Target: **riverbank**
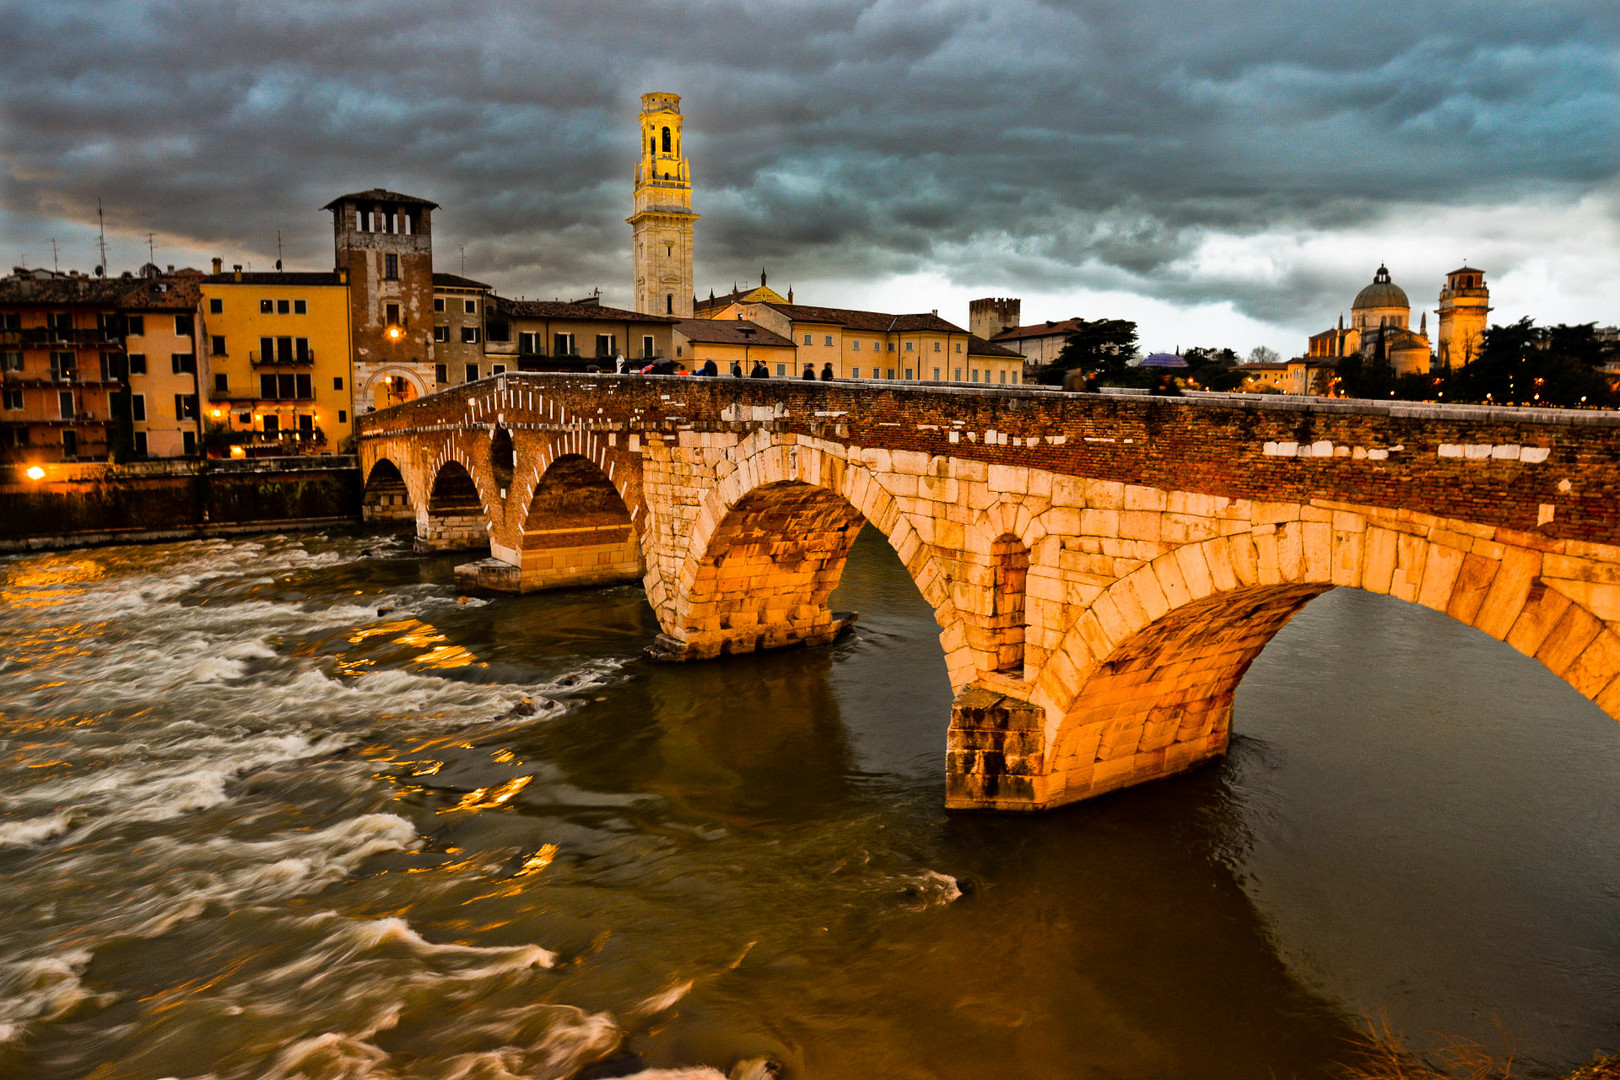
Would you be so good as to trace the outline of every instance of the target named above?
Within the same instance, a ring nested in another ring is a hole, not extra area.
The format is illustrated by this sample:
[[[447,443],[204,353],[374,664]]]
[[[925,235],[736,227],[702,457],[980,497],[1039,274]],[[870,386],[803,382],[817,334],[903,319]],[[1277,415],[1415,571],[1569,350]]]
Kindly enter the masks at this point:
[[[325,455],[237,460],[170,460],[127,463],[53,463],[36,466],[37,477],[24,464],[0,468],[0,552],[10,552],[213,537],[296,528],[317,528],[359,521],[362,479],[354,456]]]

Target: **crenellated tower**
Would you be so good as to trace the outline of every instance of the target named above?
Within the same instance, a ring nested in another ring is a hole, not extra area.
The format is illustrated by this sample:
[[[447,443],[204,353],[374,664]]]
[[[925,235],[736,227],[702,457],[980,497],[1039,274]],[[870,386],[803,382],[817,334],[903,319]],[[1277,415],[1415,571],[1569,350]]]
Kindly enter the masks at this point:
[[[694,305],[693,226],[699,216],[692,211],[690,168],[683,151],[680,97],[674,93],[642,94],[640,120],[641,150],[635,174],[634,213],[626,220],[633,228],[634,277],[634,309],[641,313],[692,318]]]

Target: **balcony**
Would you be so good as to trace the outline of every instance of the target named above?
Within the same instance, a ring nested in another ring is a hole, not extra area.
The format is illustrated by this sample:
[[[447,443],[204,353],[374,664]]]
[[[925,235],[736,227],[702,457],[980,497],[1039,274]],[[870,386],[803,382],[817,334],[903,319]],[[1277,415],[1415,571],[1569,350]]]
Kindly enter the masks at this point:
[[[285,353],[279,352],[267,353],[255,350],[249,352],[249,364],[254,367],[277,366],[312,366],[315,360],[315,354],[312,348],[301,353],[293,352]]]
[[[67,348],[91,347],[111,351],[123,351],[123,337],[112,331],[101,329],[60,330],[46,327],[32,327],[21,329],[0,331],[0,345]]]

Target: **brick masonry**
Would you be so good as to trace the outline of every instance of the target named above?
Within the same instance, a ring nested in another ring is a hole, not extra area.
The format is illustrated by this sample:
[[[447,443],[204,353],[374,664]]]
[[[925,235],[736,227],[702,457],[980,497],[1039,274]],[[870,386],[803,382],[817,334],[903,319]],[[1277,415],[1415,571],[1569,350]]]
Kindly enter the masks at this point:
[[[830,640],[842,623],[825,608],[855,534],[868,521],[887,537],[939,619],[942,646],[957,698],[949,738],[949,806],[1030,809],[1054,806],[1185,769],[1226,749],[1234,688],[1265,643],[1311,598],[1334,586],[1358,587],[1435,607],[1535,657],[1617,718],[1620,711],[1620,418],[1612,414],[1209,396],[1179,399],[797,381],[524,374],[499,376],[361,418],[359,446],[372,516],[398,512],[401,481],[424,546],[484,547],[511,572],[483,570],[477,582],[524,590],[641,577],[671,653],[689,659]]]

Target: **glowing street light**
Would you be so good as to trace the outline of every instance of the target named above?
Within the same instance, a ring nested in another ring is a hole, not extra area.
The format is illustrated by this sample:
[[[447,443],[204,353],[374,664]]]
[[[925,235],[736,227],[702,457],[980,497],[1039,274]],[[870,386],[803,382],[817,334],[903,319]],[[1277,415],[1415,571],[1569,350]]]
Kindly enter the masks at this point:
[[[37,481],[43,479],[45,475],[44,469],[37,465],[31,467],[26,470],[26,475],[31,479]]]
[[[388,327],[386,333],[389,339],[393,341],[399,340],[403,335],[403,331],[398,325]]]

